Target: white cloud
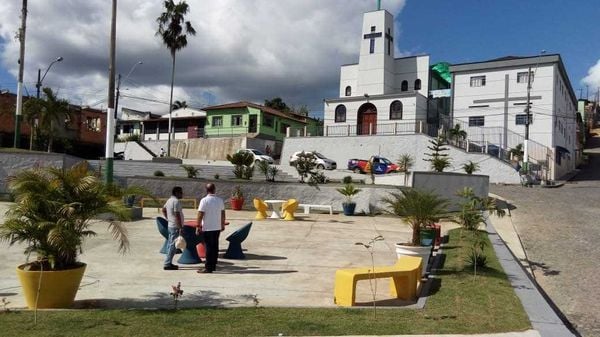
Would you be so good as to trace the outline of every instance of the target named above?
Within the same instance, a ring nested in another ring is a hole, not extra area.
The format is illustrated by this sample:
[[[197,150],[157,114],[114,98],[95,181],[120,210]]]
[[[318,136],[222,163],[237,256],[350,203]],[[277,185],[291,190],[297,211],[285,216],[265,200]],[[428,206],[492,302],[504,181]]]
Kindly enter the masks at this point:
[[[174,99],[185,100],[192,106],[242,100],[260,101],[277,96],[292,104],[305,104],[314,110],[322,109],[322,99],[336,95],[340,64],[357,62],[362,14],[375,8],[374,0],[279,0],[229,0],[213,1],[189,0],[190,10],[188,17],[198,34],[188,39],[188,47],[177,54],[176,83],[177,88]],[[58,56],[63,56],[65,61],[54,65],[43,84],[60,89],[60,92],[77,103],[106,105],[108,65],[108,49],[111,4],[107,0],[63,1],[30,0],[27,24],[25,84],[33,91],[38,67],[43,69]],[[162,10],[162,1],[150,0],[119,1],[117,29],[117,70],[124,74],[140,59],[145,63],[137,67],[129,80],[123,82],[123,88],[130,88],[126,95],[136,95],[161,101],[169,101],[170,55],[156,35],[156,19]],[[16,76],[19,47],[14,35],[20,24],[20,1],[6,1],[0,8],[0,59],[4,67]],[[119,105],[159,112],[166,110],[167,105],[123,98]],[[405,0],[383,1],[384,8],[396,16],[403,7]],[[208,102],[206,96],[214,98]]]
[[[588,70],[588,75],[582,79],[582,82],[587,85],[593,88],[600,88],[600,60],[598,60],[598,62]]]

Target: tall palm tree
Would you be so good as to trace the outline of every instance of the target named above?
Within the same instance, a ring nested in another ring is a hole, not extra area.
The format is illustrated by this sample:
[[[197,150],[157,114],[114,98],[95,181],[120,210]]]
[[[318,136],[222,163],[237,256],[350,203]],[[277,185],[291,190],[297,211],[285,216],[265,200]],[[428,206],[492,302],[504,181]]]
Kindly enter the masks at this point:
[[[175,70],[176,52],[187,46],[187,34],[194,36],[196,32],[189,21],[185,21],[185,16],[189,10],[188,4],[183,0],[176,4],[171,0],[166,0],[164,3],[165,11],[157,19],[159,26],[156,35],[160,35],[164,44],[170,50],[172,61],[171,88],[169,106],[169,122],[167,155],[170,156],[170,149],[172,122],[173,98],[173,91]]]
[[[43,92],[45,96],[45,100],[38,102],[40,104],[38,116],[40,132],[44,134],[48,137],[48,143],[47,152],[52,152],[53,140],[56,133],[60,131],[59,125],[64,125],[66,119],[70,118],[69,102],[63,99],[59,99],[53,91],[49,88],[43,88]]]

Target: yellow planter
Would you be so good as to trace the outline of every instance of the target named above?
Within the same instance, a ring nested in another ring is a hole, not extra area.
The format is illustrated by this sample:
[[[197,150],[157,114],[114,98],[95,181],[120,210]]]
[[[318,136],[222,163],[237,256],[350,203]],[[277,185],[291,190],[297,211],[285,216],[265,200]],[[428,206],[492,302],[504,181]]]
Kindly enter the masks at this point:
[[[30,309],[35,309],[36,305],[36,298],[37,296],[37,308],[69,308],[73,303],[87,265],[83,263],[80,267],[68,270],[54,271],[26,271],[22,269],[25,265],[18,266],[16,270],[23,289],[24,296],[27,304]],[[38,295],[38,288],[39,290],[39,298]],[[41,287],[39,286],[41,280]]]

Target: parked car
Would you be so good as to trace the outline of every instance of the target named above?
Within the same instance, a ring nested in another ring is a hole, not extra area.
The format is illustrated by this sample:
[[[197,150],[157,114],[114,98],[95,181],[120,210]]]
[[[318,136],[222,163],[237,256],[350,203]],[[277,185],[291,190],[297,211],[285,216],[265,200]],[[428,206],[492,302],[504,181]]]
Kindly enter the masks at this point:
[[[306,153],[310,153],[314,155],[316,159],[316,167],[319,169],[333,170],[337,168],[337,163],[333,160],[327,158],[319,152],[313,151],[300,151],[293,153],[290,157],[289,162],[290,166],[295,166],[295,164],[298,159],[298,155],[303,152]]]
[[[367,173],[371,170],[367,167],[372,163],[373,174],[384,174],[394,172],[398,172],[400,169],[400,167],[386,158],[379,156],[372,156],[369,160],[359,159],[350,159],[348,162],[348,169],[356,173]]]
[[[256,163],[261,161],[265,161],[269,163],[269,164],[273,164],[274,163],[274,159],[270,156],[269,156],[258,150],[254,149],[241,149],[237,151],[240,152],[248,152],[252,154],[254,158],[254,162]]]

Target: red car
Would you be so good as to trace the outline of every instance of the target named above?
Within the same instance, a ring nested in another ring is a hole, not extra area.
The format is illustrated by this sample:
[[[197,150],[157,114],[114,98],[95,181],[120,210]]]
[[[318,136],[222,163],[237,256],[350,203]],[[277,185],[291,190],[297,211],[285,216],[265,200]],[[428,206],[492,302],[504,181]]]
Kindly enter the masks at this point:
[[[394,172],[398,172],[400,169],[400,167],[386,158],[378,156],[372,156],[370,160],[354,159],[350,159],[348,162],[348,169],[353,171],[356,173],[370,173],[370,166],[373,166],[373,174],[384,174]]]

